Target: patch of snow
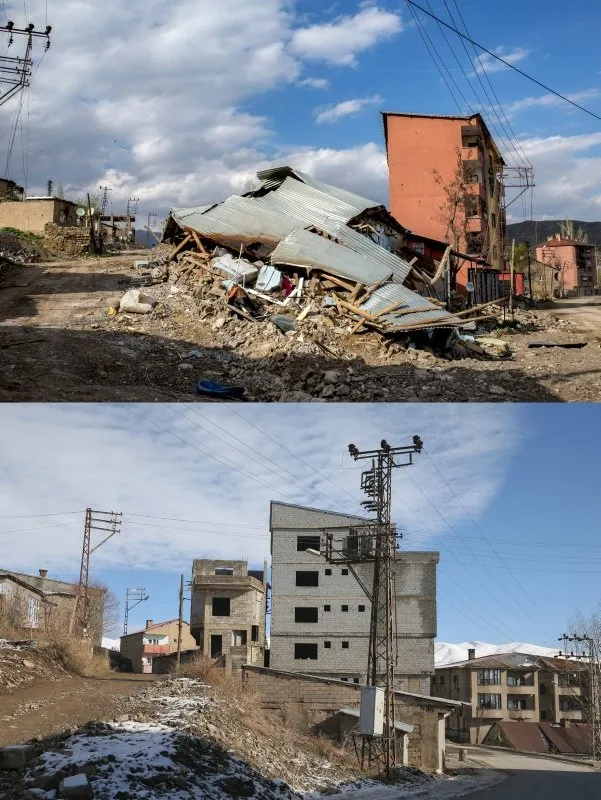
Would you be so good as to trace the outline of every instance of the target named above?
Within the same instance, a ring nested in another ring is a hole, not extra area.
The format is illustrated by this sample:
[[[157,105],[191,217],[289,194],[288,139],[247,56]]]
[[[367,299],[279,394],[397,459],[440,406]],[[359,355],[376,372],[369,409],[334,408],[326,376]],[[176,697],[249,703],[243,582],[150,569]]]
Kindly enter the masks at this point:
[[[477,641],[455,643],[435,642],[435,663],[436,667],[467,660],[469,649],[475,649],[476,658],[484,656],[513,653],[522,653],[537,656],[553,657],[557,655],[557,649],[521,642],[512,642],[498,645]]]
[[[64,778],[63,783],[63,788],[77,788],[85,786],[88,784],[88,780],[87,775],[79,773],[75,775]]]

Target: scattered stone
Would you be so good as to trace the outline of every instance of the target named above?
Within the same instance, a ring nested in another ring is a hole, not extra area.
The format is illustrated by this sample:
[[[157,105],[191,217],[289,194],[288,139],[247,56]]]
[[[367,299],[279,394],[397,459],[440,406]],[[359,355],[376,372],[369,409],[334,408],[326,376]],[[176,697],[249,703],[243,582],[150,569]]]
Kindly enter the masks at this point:
[[[129,289],[120,300],[119,309],[122,312],[128,313],[145,314],[150,313],[157,304],[157,300],[138,289]]]
[[[93,800],[93,791],[87,776],[84,772],[64,778],[59,785],[59,798],[64,798],[64,800]]]
[[[7,770],[18,770],[24,768],[35,757],[35,748],[29,745],[20,745],[10,745],[0,749],[0,769]]]

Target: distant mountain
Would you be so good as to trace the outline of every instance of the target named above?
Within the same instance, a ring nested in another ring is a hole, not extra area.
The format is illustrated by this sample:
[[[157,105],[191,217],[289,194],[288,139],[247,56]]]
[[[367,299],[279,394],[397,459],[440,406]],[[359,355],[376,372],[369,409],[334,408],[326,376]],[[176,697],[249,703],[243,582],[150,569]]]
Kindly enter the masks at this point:
[[[530,644],[513,642],[499,645],[490,644],[478,641],[472,641],[455,644],[442,642],[435,642],[435,666],[439,667],[468,659],[468,649],[475,649],[477,657],[513,652],[526,653],[539,656],[557,656],[557,649]]]
[[[510,245],[513,238],[516,244],[529,241],[533,248],[536,243],[541,244],[554,234],[559,233],[560,229],[560,224],[564,220],[547,220],[543,221],[526,221],[518,223],[509,224],[507,227],[508,231],[508,241]],[[592,222],[574,221],[574,229],[582,228],[588,235],[589,244],[601,246],[601,222]]]

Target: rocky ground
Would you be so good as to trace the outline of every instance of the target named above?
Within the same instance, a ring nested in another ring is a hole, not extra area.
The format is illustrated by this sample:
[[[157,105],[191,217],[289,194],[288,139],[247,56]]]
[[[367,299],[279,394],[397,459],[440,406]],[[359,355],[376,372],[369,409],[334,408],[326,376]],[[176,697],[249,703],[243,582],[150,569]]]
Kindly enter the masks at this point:
[[[243,388],[249,401],[457,401],[601,401],[601,298],[581,298],[579,302],[559,301],[547,309],[516,312],[517,328],[495,328],[494,320],[476,332],[506,341],[511,356],[501,359],[465,358],[458,360],[422,339],[415,348],[401,339],[386,338],[373,331],[350,336],[348,318],[339,318],[334,309],[317,309],[291,331],[283,333],[268,319],[253,323],[225,311],[222,294],[198,280],[178,283],[174,277],[143,289],[158,302],[149,315],[115,311],[126,290],[140,285],[140,271],[132,265],[139,253],[101,259],[93,258],[14,267],[0,275],[0,400],[168,401],[200,399],[195,386],[200,379]],[[530,348],[531,343],[548,339],[560,344],[584,342],[580,349]]]
[[[31,742],[27,747],[0,751],[0,797],[10,800],[25,798],[97,798],[101,800],[148,800],[152,798],[210,798],[217,800],[246,797],[258,800],[291,800],[295,798],[320,798],[334,794],[341,797],[389,800],[396,798],[451,798],[495,783],[502,777],[487,770],[467,770],[463,775],[449,779],[424,775],[413,769],[400,769],[397,783],[392,787],[362,777],[344,756],[337,756],[335,748],[283,728],[274,720],[263,720],[263,730],[247,705],[195,679],[168,678],[147,686],[143,691],[124,697],[118,714],[104,722],[91,721],[81,727],[67,727],[61,734]]]

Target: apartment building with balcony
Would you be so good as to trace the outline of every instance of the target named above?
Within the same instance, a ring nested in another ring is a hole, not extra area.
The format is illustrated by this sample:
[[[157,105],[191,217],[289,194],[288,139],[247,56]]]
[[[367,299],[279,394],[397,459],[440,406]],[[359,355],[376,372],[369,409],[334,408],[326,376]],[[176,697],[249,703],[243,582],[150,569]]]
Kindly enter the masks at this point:
[[[389,173],[390,208],[393,216],[409,229],[409,238],[419,246],[419,239],[446,242],[455,252],[453,283],[457,291],[465,291],[470,283],[474,286],[475,301],[485,300],[497,273],[506,272],[506,220],[504,207],[503,158],[480,113],[465,117],[385,112],[383,118]]]
[[[242,664],[263,665],[266,642],[265,622],[268,585],[266,563],[263,570],[249,570],[247,560],[211,560],[203,559],[193,561],[190,631],[202,654],[222,660],[228,671],[240,672]]]
[[[139,673],[152,673],[152,666],[154,657],[168,655],[177,651],[179,620],[175,619],[157,623],[152,620],[148,619],[143,630],[124,635],[120,639],[120,654],[131,662],[133,671]],[[189,650],[196,647],[196,643],[190,632],[190,624],[184,621],[182,631],[182,650]]]
[[[353,569],[361,581],[371,591],[373,579],[373,562],[366,558],[373,543],[359,533],[366,522],[363,518],[272,501],[270,519],[272,567],[272,599],[270,668],[333,678],[358,684],[366,681],[371,604],[365,592],[353,574]],[[396,551],[394,604],[396,640],[398,659],[395,674],[395,685],[398,690],[429,695],[430,678],[434,670],[434,638],[436,634],[436,568],[440,555],[434,552]],[[334,549],[353,560],[351,569],[346,563],[332,563],[318,554],[326,550],[325,541],[332,536]]]
[[[570,239],[562,239],[559,233],[536,248],[537,260],[552,267],[556,276],[557,285],[560,296],[584,296],[596,294],[597,284],[596,249],[594,245]]]
[[[510,653],[476,658],[474,650],[470,650],[468,660],[437,668],[431,684],[431,694],[469,703],[468,707],[460,712],[454,712],[447,719],[447,735],[451,738],[472,743],[483,743],[497,723],[506,721],[567,724],[585,721],[588,686],[586,681],[587,669],[582,663],[563,659],[542,657],[526,653]]]

